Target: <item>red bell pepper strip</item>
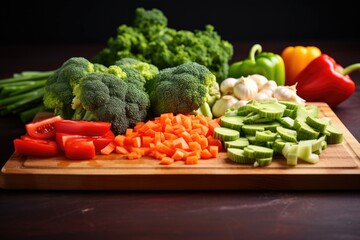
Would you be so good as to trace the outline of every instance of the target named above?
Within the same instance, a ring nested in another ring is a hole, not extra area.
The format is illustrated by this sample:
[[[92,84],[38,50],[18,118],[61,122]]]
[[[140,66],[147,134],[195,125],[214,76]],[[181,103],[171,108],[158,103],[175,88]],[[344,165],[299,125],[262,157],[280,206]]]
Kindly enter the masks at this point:
[[[338,64],[336,62],[333,58],[326,54],[322,54],[310,62],[298,75],[295,79],[297,91],[297,94],[308,102],[325,102],[331,107],[335,107],[348,98],[355,92],[355,82],[350,78],[349,74],[356,70],[360,70],[360,63],[356,63],[344,68]]]

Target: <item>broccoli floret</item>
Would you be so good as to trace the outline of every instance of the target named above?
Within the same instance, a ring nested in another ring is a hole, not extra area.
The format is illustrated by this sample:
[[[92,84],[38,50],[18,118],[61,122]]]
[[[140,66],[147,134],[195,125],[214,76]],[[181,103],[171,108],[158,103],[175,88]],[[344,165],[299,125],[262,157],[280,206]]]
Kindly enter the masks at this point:
[[[137,84],[133,82],[135,79],[130,77],[130,78],[121,79],[118,75],[107,73],[98,72],[96,73],[91,73],[82,78],[74,90],[75,98],[74,96],[73,106],[76,110],[75,119],[112,122],[112,131],[116,134],[124,134],[127,128],[134,127],[137,122],[144,121],[147,116],[147,112],[150,106],[149,98],[146,92],[139,88]]]
[[[210,90],[216,83],[216,77],[209,69],[202,65],[195,62],[188,62],[175,67],[163,69],[152,79],[147,82],[145,86],[149,96],[151,105],[150,109],[153,116],[158,116],[163,113],[171,112],[175,114],[182,113],[190,113],[196,110],[206,102],[209,96]]]
[[[159,34],[160,36],[166,28],[168,23],[168,19],[167,18],[163,13],[163,12],[158,9],[154,8],[149,10],[147,10],[143,8],[137,8],[135,11],[135,16],[133,26],[134,24],[134,28],[138,29],[139,31],[143,33],[146,38],[151,41],[152,40],[158,38]]]
[[[74,111],[71,107],[73,96],[73,87],[77,85],[80,79],[90,73],[95,71],[94,64],[82,57],[73,57],[63,63],[61,67],[59,68],[47,79],[45,87],[45,93],[43,99],[44,106],[49,109],[53,109],[55,115],[60,115],[64,118],[69,118],[73,115]],[[95,64],[97,65],[96,69],[101,69],[100,64]]]
[[[46,83],[44,98],[44,105],[54,111],[54,115],[60,115],[65,119],[100,121],[107,121],[112,123],[112,129],[115,134],[124,134],[128,127],[134,127],[136,123],[146,119],[150,103],[149,97],[145,90],[146,76],[155,75],[158,71],[156,67],[138,60],[132,59],[126,59],[118,65],[112,65],[108,67],[96,63],[94,64],[82,57],[75,57],[68,60],[50,76]]]
[[[130,67],[130,69],[136,69],[145,79],[146,80],[152,79],[154,77],[159,73],[159,69],[155,65],[144,62],[137,59],[131,58],[123,58],[115,62],[115,65],[117,65],[123,68],[129,69],[127,68]]]
[[[132,26],[122,25],[118,28],[117,35],[108,40],[108,46],[100,52],[93,58],[93,62],[97,62],[108,66],[114,64],[117,60],[128,57],[138,59],[142,61],[150,63],[158,67],[160,70],[165,68],[174,67],[184,63],[193,61],[205,66],[215,75],[219,82],[226,78],[229,66],[228,62],[231,58],[233,54],[233,45],[228,41],[221,39],[220,35],[215,31],[214,26],[209,24],[205,26],[204,30],[179,30],[167,27],[168,21],[163,12],[158,9],[145,10],[144,8],[137,8],[135,12],[135,18]]]

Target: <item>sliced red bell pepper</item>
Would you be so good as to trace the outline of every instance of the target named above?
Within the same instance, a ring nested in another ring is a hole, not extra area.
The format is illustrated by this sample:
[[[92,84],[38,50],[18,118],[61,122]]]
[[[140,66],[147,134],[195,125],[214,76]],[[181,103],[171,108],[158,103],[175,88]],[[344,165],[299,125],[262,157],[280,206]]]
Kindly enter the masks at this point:
[[[350,78],[349,74],[356,70],[360,70],[360,63],[356,63],[344,68],[338,64],[336,62],[333,58],[326,54],[322,54],[312,61],[299,73],[295,79],[297,92],[298,95],[309,102],[326,102],[331,107],[335,107],[348,98],[355,92],[355,82]]]

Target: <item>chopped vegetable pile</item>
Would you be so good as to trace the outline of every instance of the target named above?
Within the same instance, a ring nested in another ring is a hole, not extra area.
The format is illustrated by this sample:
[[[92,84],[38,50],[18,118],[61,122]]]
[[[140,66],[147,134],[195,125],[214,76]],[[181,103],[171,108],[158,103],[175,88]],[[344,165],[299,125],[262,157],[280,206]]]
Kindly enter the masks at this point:
[[[235,162],[243,164],[254,164],[254,166],[263,166],[270,165],[275,154],[282,155],[286,160],[288,165],[297,165],[299,159],[306,162],[315,163],[319,161],[319,156],[328,144],[338,144],[342,142],[344,134],[331,124],[331,119],[324,117],[319,117],[319,108],[315,105],[309,105],[288,101],[279,101],[275,99],[274,100],[260,101],[253,100],[245,105],[234,110],[230,108],[220,119],[220,128],[215,129],[214,137],[222,141],[230,159]]]
[[[310,51],[304,56],[304,46],[286,47],[281,55],[270,52],[262,52],[261,44],[254,44],[247,59],[229,64],[233,54],[233,45],[220,37],[212,25],[206,25],[204,30],[179,30],[168,27],[168,20],[161,10],[136,8],[133,25],[119,25],[116,36],[108,38],[107,46],[90,60],[83,57],[71,57],[55,70],[46,72],[32,71],[23,71],[0,81],[0,116],[19,114],[26,126],[27,133],[14,141],[15,152],[22,155],[49,157],[62,153],[69,159],[92,159],[98,154],[122,154],[128,159],[137,159],[145,156],[160,160],[161,164],[168,165],[180,160],[187,164],[197,164],[200,159],[217,158],[220,151],[226,151],[228,159],[236,163],[263,166],[271,165],[274,155],[282,155],[290,166],[297,165],[298,160],[313,163],[319,162],[321,152],[329,145],[341,143],[344,135],[326,117],[319,117],[319,109],[314,105],[306,104],[308,100],[326,102],[331,107],[335,107],[352,95],[356,86],[347,74],[360,69],[360,63],[353,64],[344,69],[329,56],[313,46],[306,48]],[[50,118],[32,122],[35,114],[42,111],[50,111],[54,116]]]

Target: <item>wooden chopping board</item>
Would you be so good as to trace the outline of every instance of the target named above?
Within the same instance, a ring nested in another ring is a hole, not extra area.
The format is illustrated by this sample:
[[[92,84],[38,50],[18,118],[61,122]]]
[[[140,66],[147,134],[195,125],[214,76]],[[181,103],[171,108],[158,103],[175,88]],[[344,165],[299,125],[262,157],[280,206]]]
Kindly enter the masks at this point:
[[[183,161],[178,161],[171,165],[161,165],[158,159],[147,158],[128,160],[119,154],[97,155],[94,160],[78,161],[68,160],[61,154],[51,158],[37,158],[20,156],[14,153],[2,168],[0,178],[0,187],[6,189],[40,189],[63,190],[331,190],[341,190],[360,189],[360,144],[339,119],[326,103],[310,103],[318,106],[320,110],[320,116],[330,117],[333,125],[339,128],[344,134],[344,141],[340,144],[330,145],[320,154],[320,161],[316,164],[311,164],[299,161],[298,165],[294,167],[286,165],[285,159],[281,156],[275,156],[271,165],[256,168],[251,165],[243,165],[234,163],[227,158],[226,152],[221,152],[218,158],[202,160],[196,165],[185,165]]]

